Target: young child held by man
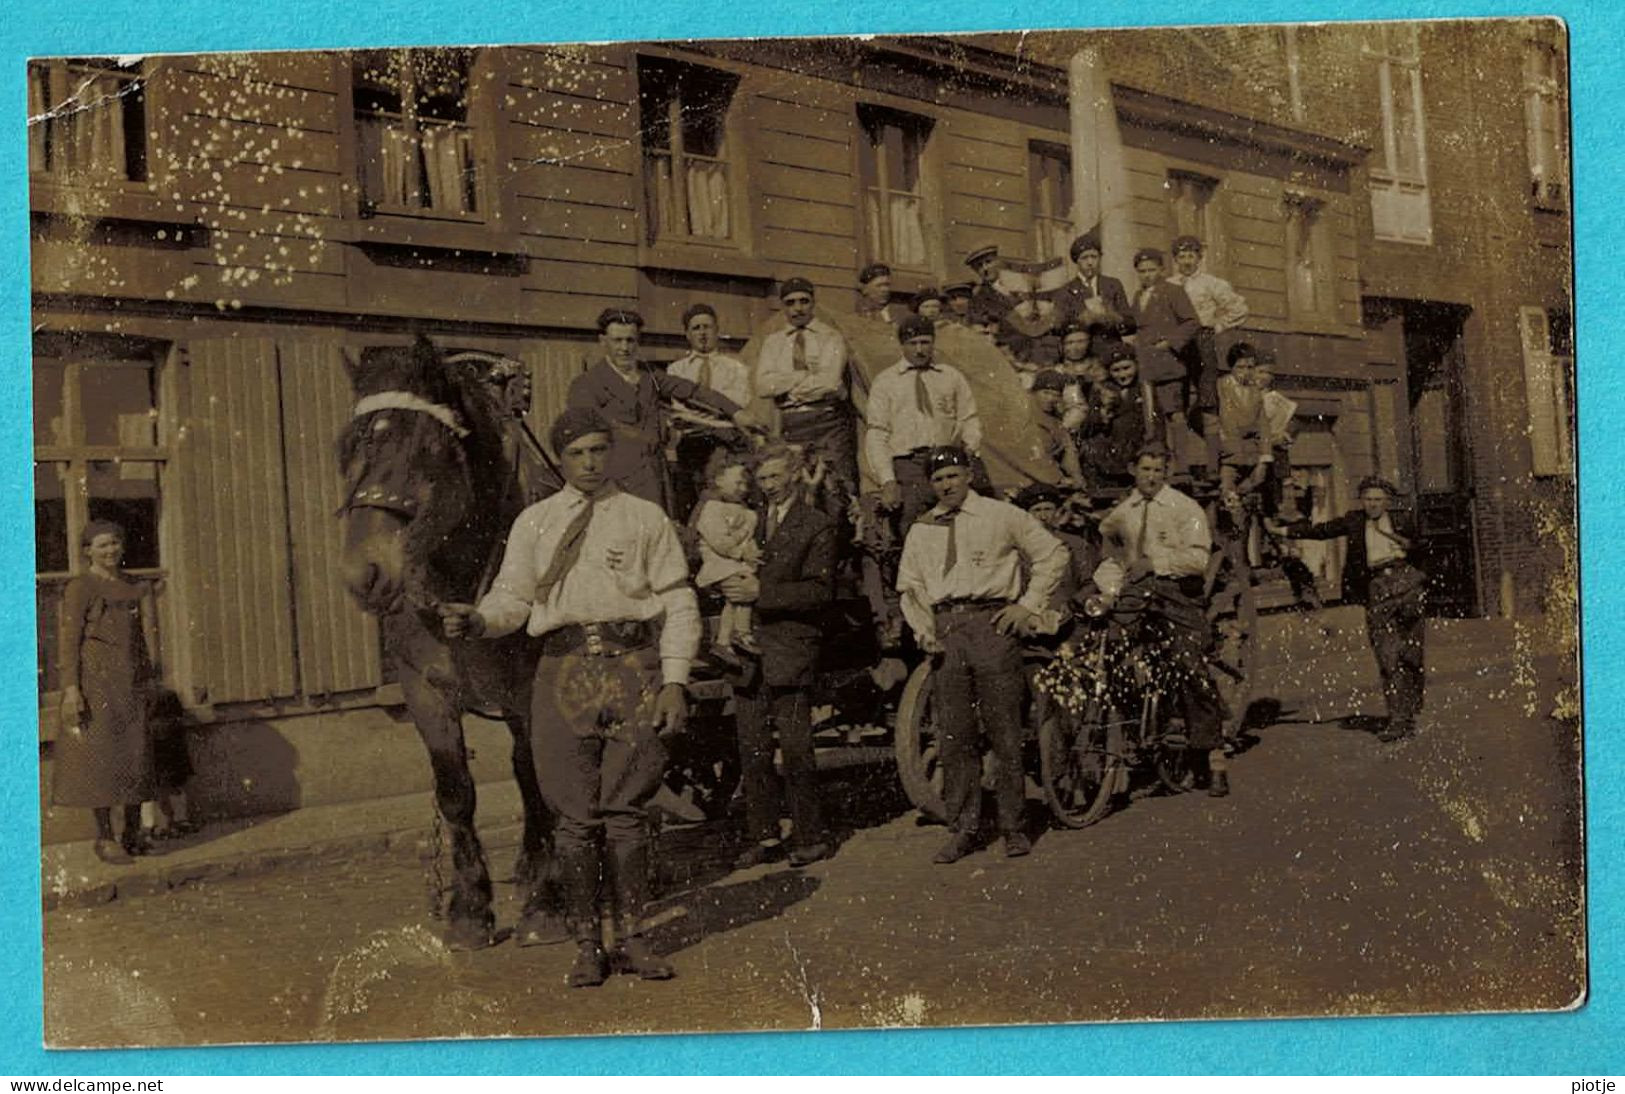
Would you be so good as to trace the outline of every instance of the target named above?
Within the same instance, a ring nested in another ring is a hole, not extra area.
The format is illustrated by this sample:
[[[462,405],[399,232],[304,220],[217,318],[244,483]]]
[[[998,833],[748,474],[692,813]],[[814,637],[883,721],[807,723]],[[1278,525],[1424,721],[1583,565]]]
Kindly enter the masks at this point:
[[[730,577],[755,574],[761,559],[761,550],[755,539],[758,514],[746,503],[751,485],[744,455],[721,448],[713,453],[706,467],[706,489],[691,521],[698,538],[701,564],[695,580],[699,588],[716,586]],[[735,650],[756,653],[750,604],[727,603],[722,610],[714,643],[714,652],[725,660],[735,659]]]

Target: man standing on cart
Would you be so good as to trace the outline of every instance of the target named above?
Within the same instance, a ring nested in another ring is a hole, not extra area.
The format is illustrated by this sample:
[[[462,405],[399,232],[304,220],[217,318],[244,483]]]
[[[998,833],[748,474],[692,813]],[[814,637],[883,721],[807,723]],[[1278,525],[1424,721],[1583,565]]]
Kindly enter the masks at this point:
[[[1228,763],[1222,747],[1222,705],[1205,660],[1211,634],[1204,602],[1205,575],[1213,549],[1212,535],[1205,512],[1197,502],[1166,483],[1169,459],[1163,447],[1149,444],[1140,451],[1133,466],[1135,489],[1101,522],[1101,534],[1114,554],[1096,568],[1095,583],[1107,598],[1138,596],[1144,599],[1141,634],[1159,645],[1158,664],[1167,668],[1170,690],[1184,716],[1192,770],[1200,772],[1205,765],[1210,774],[1209,795],[1221,798],[1229,793]]]
[[[936,448],[929,461],[930,482],[939,502],[908,530],[897,584],[904,614],[922,650],[941,657],[933,687],[944,779],[944,804],[953,833],[933,861],[950,865],[976,849],[981,819],[979,730],[989,738],[994,757],[997,819],[1006,857],[1026,856],[1032,847],[1022,827],[1024,778],[1021,758],[1023,689],[1021,638],[1033,635],[1068,562],[1066,547],[1025,510],[971,491],[972,460],[963,447]],[[1023,562],[1030,576],[1023,589]]]

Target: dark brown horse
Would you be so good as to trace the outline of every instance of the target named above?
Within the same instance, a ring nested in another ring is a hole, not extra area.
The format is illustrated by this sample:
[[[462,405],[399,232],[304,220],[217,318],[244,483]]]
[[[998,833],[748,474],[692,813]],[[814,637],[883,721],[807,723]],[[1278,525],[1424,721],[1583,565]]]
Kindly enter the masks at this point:
[[[518,931],[521,942],[563,938],[554,921],[549,860],[552,820],[538,789],[527,724],[532,676],[540,651],[524,634],[493,641],[447,641],[435,609],[441,602],[472,602],[496,567],[507,532],[531,493],[550,493],[560,484],[545,464],[521,466],[528,459],[545,459],[489,382],[491,359],[468,354],[448,359],[422,337],[411,347],[368,348],[348,367],[357,402],[338,442],[338,458],[346,483],[343,580],[361,605],[379,618],[386,649],[395,662],[406,706],[429,752],[439,821],[437,856],[449,846],[452,872],[437,902],[447,921],[443,939],[453,950],[490,946],[496,939],[489,871],[474,825],[475,791],[461,724],[464,713],[490,711],[504,720],[513,735],[513,768],[524,806],[524,831],[515,873],[528,894]]]

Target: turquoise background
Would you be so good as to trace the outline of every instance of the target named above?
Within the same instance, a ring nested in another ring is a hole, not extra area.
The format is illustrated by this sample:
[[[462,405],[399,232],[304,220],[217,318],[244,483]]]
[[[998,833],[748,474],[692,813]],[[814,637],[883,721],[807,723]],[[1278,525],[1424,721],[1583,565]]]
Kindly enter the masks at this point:
[[[1616,139],[1625,93],[1620,57],[1625,17],[1605,3],[1352,3],[1264,0],[1232,5],[1158,0],[1076,6],[1041,0],[1014,8],[965,0],[885,5],[813,4],[750,5],[654,0],[634,20],[609,18],[635,6],[488,0],[478,4],[414,1],[365,4],[304,0],[16,0],[0,6],[0,119],[8,119],[0,150],[0,349],[14,381],[0,387],[0,561],[0,814],[7,826],[0,847],[0,908],[11,937],[0,943],[5,989],[0,1034],[0,1073],[46,1076],[240,1073],[815,1072],[1021,1071],[1083,1073],[1521,1073],[1569,1075],[1625,1074],[1622,984],[1625,766],[1620,762],[1619,709],[1625,674],[1611,672],[1625,582],[1605,577],[1621,560],[1621,476],[1611,470],[1625,452],[1618,346],[1623,152]],[[470,43],[1026,29],[1067,26],[1529,15],[1564,16],[1571,30],[1577,303],[1592,980],[1591,1000],[1577,1012],[1557,1015],[1188,1023],[978,1030],[700,1036],[70,1053],[41,1050],[41,983],[30,463],[28,278],[24,60],[27,56]]]

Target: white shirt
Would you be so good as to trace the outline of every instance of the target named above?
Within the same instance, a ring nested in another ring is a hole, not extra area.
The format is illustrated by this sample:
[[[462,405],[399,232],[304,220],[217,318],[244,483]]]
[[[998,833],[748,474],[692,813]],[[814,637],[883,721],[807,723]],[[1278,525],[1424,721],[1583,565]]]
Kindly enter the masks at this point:
[[[682,547],[671,521],[658,505],[610,486],[598,501],[575,564],[542,602],[535,602],[535,591],[571,521],[588,502],[583,494],[567,484],[560,492],[525,509],[514,522],[494,585],[477,606],[489,637],[501,637],[526,624],[529,635],[540,636],[565,625],[626,620],[652,621],[664,617],[660,645],[664,683],[687,684],[692,660],[698,649],[702,626]]]
[[[1183,286],[1197,313],[1200,324],[1221,333],[1238,325],[1248,317],[1249,311],[1246,300],[1225,280],[1200,270],[1188,277],[1176,273],[1168,278],[1169,283]]]
[[[709,388],[741,407],[749,406],[752,397],[749,370],[743,362],[721,353],[702,355],[693,352],[668,365],[668,373]],[[706,377],[707,362],[710,375]]]
[[[979,452],[983,434],[974,395],[965,375],[952,366],[936,363],[917,373],[904,358],[880,373],[872,383],[865,414],[865,454],[873,473],[881,484],[895,481],[892,459],[921,448],[961,443],[972,452]],[[931,414],[922,414],[918,406],[916,375],[924,378]]]
[[[947,600],[992,598],[1016,601],[1035,613],[1045,610],[1071,559],[1065,545],[1028,512],[1009,504],[971,492],[954,519],[955,566],[944,575],[949,525],[934,523],[944,514],[940,504],[909,528],[899,566],[897,583],[903,614],[916,635],[925,639],[936,635],[932,607]],[[1028,562],[1031,577],[1022,591],[1021,560]]]
[[[1149,500],[1137,489],[1110,511],[1100,526],[1103,538],[1116,546],[1117,557],[1104,560],[1094,573],[1096,584],[1110,596],[1120,591],[1127,566],[1137,560],[1142,523],[1145,530],[1144,556],[1157,576],[1180,577],[1205,574],[1212,548],[1212,538],[1205,512],[1197,502],[1170,486],[1165,485]]]
[[[1395,533],[1389,514],[1383,513],[1377,521],[1366,520],[1364,531],[1368,567],[1372,568],[1405,557],[1405,550],[1389,537]]]
[[[781,406],[797,406],[844,395],[847,348],[844,338],[834,327],[815,316],[803,330],[806,371],[797,371],[794,367],[794,339],[797,329],[789,327],[774,331],[764,338],[757,362],[756,393],[763,396],[780,397]]]

